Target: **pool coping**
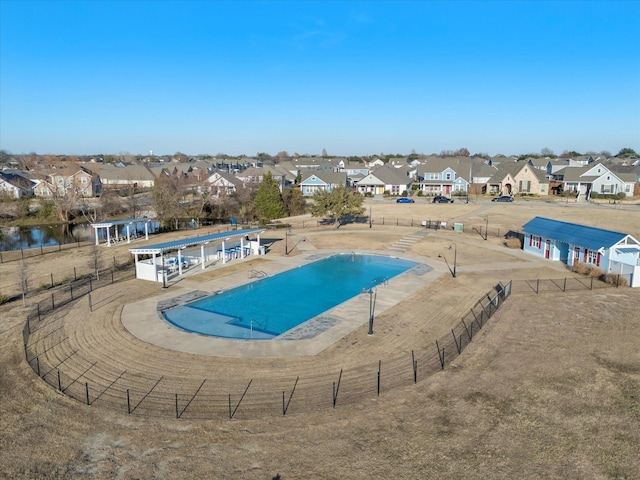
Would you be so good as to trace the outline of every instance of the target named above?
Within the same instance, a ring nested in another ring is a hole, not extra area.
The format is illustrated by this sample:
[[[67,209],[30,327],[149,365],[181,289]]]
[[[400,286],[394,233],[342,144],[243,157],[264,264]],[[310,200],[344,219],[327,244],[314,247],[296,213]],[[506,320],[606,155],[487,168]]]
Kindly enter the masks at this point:
[[[185,331],[158,317],[160,306],[169,304],[179,296],[214,292],[228,289],[248,281],[246,271],[202,282],[187,279],[156,296],[124,305],[121,315],[121,323],[129,333],[143,341],[166,349],[201,355],[237,358],[278,358],[316,355],[358,328],[367,333],[370,303],[369,293],[357,295],[303,324],[290,332],[304,326],[313,330],[305,335],[311,338],[281,338],[287,335],[269,340],[246,340],[221,338]],[[426,258],[421,256],[368,250],[357,250],[356,253],[402,258],[427,267],[422,269],[415,267],[389,280],[386,285],[379,285],[376,289],[376,317],[424,287],[443,274],[440,265],[430,265]],[[292,257],[266,257],[270,262],[264,265],[264,270],[271,275],[309,263],[321,256],[344,253],[344,250],[319,250]]]

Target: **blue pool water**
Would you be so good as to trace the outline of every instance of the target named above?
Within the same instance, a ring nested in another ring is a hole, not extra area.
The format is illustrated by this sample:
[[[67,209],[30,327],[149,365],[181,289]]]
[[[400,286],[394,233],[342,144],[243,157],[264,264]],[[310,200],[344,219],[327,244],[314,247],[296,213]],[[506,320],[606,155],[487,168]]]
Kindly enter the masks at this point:
[[[242,339],[271,339],[295,327],[361,293],[363,289],[367,290],[417,265],[413,262],[401,259],[381,256],[353,254],[339,254],[196,301],[164,311],[165,318],[171,323],[185,330],[220,337]]]

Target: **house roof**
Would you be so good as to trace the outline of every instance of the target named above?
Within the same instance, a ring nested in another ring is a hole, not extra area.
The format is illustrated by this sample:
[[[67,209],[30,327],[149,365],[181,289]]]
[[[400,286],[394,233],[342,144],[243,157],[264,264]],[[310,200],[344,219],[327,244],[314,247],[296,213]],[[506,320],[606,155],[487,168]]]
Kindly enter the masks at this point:
[[[0,172],[0,178],[10,184],[17,188],[25,190],[28,190],[34,187],[34,182],[16,173]]]
[[[502,180],[510,174],[513,179],[525,168],[529,166],[530,170],[540,183],[548,183],[548,179],[546,177],[546,172],[531,166],[527,161],[521,161],[517,162],[504,162],[499,165],[498,169],[490,179],[491,184]]]
[[[318,178],[324,182],[329,185],[346,185],[346,181],[347,177],[346,172],[321,171],[317,170],[307,170],[302,172],[302,178],[301,183],[306,183],[304,182],[313,176]]]
[[[369,174],[382,182],[386,185],[408,185],[413,182],[406,174],[404,169],[397,169],[392,166],[386,165],[379,167]]]
[[[242,237],[249,235],[262,233],[266,229],[242,229],[195,237],[187,238],[141,247],[129,249],[130,253],[135,254],[160,254],[164,252],[180,249],[180,248],[220,241],[227,239]]]
[[[532,234],[570,244],[585,247],[591,250],[598,250],[602,248],[610,248],[625,238],[629,236],[628,234],[582,225],[576,224],[540,217],[536,217],[523,225],[523,231],[527,233]]]

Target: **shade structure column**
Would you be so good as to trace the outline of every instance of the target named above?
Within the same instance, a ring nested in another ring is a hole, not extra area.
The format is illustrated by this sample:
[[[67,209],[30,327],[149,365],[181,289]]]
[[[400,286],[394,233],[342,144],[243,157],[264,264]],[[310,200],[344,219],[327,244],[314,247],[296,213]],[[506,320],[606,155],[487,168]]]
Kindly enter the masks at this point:
[[[148,225],[149,221],[145,222],[145,240],[148,240]]]
[[[178,251],[178,270],[179,276],[182,276],[182,259],[181,254],[182,248],[179,248]]]
[[[110,232],[110,228],[108,225],[106,229],[107,233],[107,246],[111,246]]]
[[[244,241],[244,237],[241,237],[240,242],[240,258],[243,259],[245,258],[245,252]]]
[[[201,247],[201,260],[202,270],[206,269],[205,268],[205,245],[207,244],[202,244]]]
[[[130,223],[128,224],[127,225],[127,243],[131,243],[130,234],[130,227],[131,223]]]
[[[224,239],[222,242],[222,263],[225,264],[227,263],[226,252],[226,244]]]
[[[95,244],[96,246],[99,245],[99,239],[98,228],[100,228],[96,226],[94,227],[95,235],[95,240],[96,240]]]

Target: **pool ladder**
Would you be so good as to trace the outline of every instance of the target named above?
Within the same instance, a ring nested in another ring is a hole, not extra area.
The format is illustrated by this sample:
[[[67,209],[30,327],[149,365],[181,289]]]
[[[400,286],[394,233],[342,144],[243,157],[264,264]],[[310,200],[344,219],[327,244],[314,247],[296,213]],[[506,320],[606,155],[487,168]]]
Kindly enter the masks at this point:
[[[268,276],[266,272],[262,271],[254,270],[255,269],[250,269],[248,273],[249,274],[249,278],[263,278]]]

